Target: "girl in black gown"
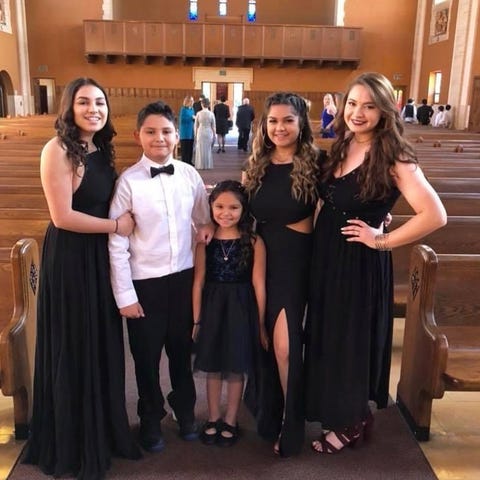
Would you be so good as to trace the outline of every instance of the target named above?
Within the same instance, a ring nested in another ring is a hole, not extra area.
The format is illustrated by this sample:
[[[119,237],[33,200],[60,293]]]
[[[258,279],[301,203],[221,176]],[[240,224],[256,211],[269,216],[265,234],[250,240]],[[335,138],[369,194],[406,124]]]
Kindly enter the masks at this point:
[[[416,241],[446,223],[446,213],[437,195],[425,178],[418,164],[412,147],[403,137],[403,126],[395,101],[393,87],[384,76],[376,73],[365,73],[354,80],[344,97],[335,128],[337,139],[332,147],[329,160],[322,167],[320,195],[324,202],[315,225],[311,282],[306,329],[305,367],[306,373],[306,420],[322,422],[322,427],[331,430],[311,445],[316,452],[335,453],[347,445],[353,445],[373,422],[367,401],[374,400],[379,408],[387,406],[393,318],[393,281],[390,249]],[[384,234],[383,220],[401,193],[416,212],[403,226]]]
[[[284,456],[298,453],[302,447],[304,438],[303,378],[303,325],[310,265],[313,215],[317,200],[316,189],[318,154],[313,145],[312,134],[305,100],[294,93],[277,93],[267,98],[264,110],[254,142],[253,151],[244,174],[244,182],[249,193],[251,210],[257,222],[257,231],[264,240],[267,253],[266,290],[267,294],[266,325],[269,337],[269,349],[263,352],[260,378],[257,387],[257,402],[250,400],[248,404],[257,418],[257,428],[260,435],[274,442],[274,451]]]
[[[131,435],[125,408],[123,334],[121,318],[116,307],[110,285],[108,244],[108,233],[130,234],[134,225],[129,212],[115,219],[108,219],[109,204],[116,176],[113,164],[114,152],[111,141],[115,133],[110,119],[107,98],[103,89],[93,79],[79,78],[67,85],[62,96],[60,112],[55,124],[57,135],[46,144],[41,153],[41,179],[51,218],[43,246],[38,303],[33,415],[25,462],[38,465],[44,473],[56,476],[75,475],[77,479],[94,480],[103,478],[113,455],[135,459],[140,457],[140,452]]]

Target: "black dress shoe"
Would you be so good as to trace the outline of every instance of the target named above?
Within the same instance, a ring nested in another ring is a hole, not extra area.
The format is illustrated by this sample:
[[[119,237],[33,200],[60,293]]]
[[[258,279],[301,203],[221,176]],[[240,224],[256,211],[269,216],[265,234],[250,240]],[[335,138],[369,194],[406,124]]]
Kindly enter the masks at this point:
[[[163,451],[165,447],[165,441],[161,432],[156,435],[140,435],[140,444],[145,451],[153,453],[157,453]]]
[[[179,434],[182,439],[186,441],[193,441],[198,439],[199,435],[198,426],[196,422],[179,422]]]
[[[162,434],[161,427],[147,423],[145,424],[141,424],[140,428],[139,439],[140,444],[144,450],[153,453],[157,453],[162,451],[165,447],[165,442]]]

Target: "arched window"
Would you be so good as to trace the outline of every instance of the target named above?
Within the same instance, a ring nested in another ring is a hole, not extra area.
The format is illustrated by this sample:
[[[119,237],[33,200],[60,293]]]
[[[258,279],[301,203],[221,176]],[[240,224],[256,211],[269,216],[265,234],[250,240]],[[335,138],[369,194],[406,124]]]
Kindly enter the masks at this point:
[[[247,17],[248,22],[255,22],[256,20],[256,0],[248,0],[248,4]]]

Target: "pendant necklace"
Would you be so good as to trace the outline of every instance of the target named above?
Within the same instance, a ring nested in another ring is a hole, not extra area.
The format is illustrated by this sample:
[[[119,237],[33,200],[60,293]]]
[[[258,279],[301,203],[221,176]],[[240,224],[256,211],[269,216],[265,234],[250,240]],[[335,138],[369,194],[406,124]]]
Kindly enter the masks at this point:
[[[223,258],[225,262],[228,261],[230,253],[236,240],[234,238],[229,246],[226,251],[222,240],[220,240],[220,245],[222,250],[223,256]]]

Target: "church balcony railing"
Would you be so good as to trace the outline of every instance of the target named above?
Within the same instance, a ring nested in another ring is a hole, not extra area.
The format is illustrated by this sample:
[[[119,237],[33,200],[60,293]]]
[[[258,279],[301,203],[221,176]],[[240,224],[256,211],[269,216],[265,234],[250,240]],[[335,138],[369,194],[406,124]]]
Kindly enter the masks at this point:
[[[185,64],[196,63],[218,65],[235,64],[246,65],[258,63],[261,65],[272,62],[288,65],[324,67],[333,66],[355,69],[360,61],[362,28],[304,25],[245,24],[241,23],[172,23],[156,22],[84,20],[84,36],[85,54],[88,61],[93,63],[102,57],[107,63],[113,63],[118,59],[129,64],[141,58],[146,65],[157,60],[166,63],[181,62]]]

